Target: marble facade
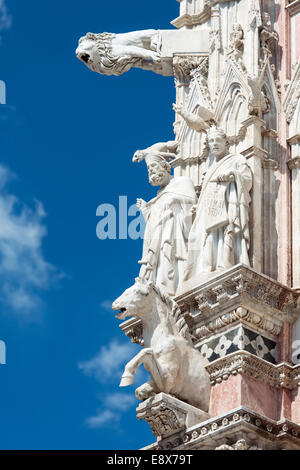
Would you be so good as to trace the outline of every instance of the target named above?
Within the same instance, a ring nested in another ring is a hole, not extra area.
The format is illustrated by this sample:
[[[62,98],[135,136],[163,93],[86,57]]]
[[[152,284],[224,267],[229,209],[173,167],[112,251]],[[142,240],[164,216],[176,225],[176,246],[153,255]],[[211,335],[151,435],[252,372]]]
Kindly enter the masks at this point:
[[[135,392],[142,402],[137,410],[139,419],[146,419],[158,440],[147,449],[213,449],[220,450],[279,449],[300,449],[300,107],[300,0],[179,0],[179,16],[170,23],[177,29],[157,31],[147,30],[117,35],[113,33],[88,34],[81,39],[76,54],[94,72],[119,75],[137,67],[167,76],[174,76],[176,92],[174,142],[159,143],[136,153],[133,160],[147,163],[150,183],[159,187],[156,198],[148,202],[138,199],[138,205],[146,220],[149,237],[145,239],[141,270],[137,282],[115,301],[113,308],[121,310],[117,317],[125,321],[120,326],[130,339],[144,348],[126,367],[120,385],[128,385],[141,362],[145,363],[151,375],[151,381]],[[180,354],[186,350],[186,375],[182,374]],[[204,399],[194,400],[197,388]],[[195,368],[194,358],[198,358],[199,368]],[[162,371],[162,381],[156,371]]]

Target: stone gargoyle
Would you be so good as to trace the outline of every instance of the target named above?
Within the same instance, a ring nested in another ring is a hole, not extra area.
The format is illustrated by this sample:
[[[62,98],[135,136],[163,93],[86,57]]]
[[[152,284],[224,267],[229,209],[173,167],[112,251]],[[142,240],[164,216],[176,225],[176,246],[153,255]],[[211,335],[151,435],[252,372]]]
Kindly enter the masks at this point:
[[[112,33],[99,33],[101,34],[88,33],[79,40],[79,44],[76,53],[77,57],[93,71],[101,74],[118,76],[129,70],[133,67],[137,67],[146,70],[151,70],[155,72],[160,73],[161,68],[160,63],[161,36],[159,31],[151,29],[149,30],[137,31],[133,32],[116,34]]]
[[[139,367],[143,362],[145,369],[151,374],[151,379],[136,389],[136,395],[138,399],[143,400],[162,392],[172,395],[206,412],[209,408],[210,390],[210,379],[205,367],[208,362],[194,347],[189,333],[188,326],[177,304],[161,289],[151,282],[146,283],[137,278],[134,285],[127,289],[112,305],[113,310],[119,310],[117,318],[123,320],[128,316],[140,318],[143,324],[143,330],[144,348],[131,360],[126,365],[121,381],[120,386],[127,386],[134,383],[134,375]]]

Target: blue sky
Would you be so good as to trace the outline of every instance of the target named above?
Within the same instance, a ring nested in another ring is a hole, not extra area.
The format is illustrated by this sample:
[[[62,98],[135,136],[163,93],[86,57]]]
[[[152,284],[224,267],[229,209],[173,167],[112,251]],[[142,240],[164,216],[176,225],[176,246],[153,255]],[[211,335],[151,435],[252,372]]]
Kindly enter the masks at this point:
[[[74,52],[79,38],[87,32],[122,32],[151,28],[171,29],[170,21],[178,16],[179,4],[174,0],[153,0],[144,3],[139,0],[107,2],[99,0],[53,0],[47,3],[36,0],[0,0],[0,77],[7,85],[7,105],[0,105],[1,160],[0,164],[0,339],[6,342],[8,364],[0,366],[1,382],[0,402],[1,449],[137,449],[154,441],[148,424],[136,420],[134,387],[120,389],[118,385],[123,365],[138,349],[122,333],[108,304],[132,284],[139,268],[137,262],[141,255],[142,240],[99,240],[96,236],[96,208],[102,203],[118,204],[119,196],[126,195],[130,206],[139,197],[149,200],[156,192],[148,183],[145,164],[132,164],[131,159],[135,151],[161,141],[173,139],[173,113],[171,105],[175,98],[174,80],[148,72],[134,69],[120,77],[104,77],[91,72],[76,59]],[[144,378],[141,372],[137,384]]]

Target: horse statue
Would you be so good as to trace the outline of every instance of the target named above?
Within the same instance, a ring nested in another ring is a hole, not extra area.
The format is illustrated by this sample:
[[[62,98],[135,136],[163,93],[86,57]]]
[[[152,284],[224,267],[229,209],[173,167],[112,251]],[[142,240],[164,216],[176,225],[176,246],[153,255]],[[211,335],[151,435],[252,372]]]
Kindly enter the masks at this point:
[[[144,400],[161,392],[172,395],[207,412],[209,407],[210,391],[210,378],[204,366],[209,362],[194,348],[187,325],[176,302],[172,299],[155,284],[143,281],[137,278],[134,285],[127,289],[112,305],[113,310],[119,310],[117,318],[123,320],[129,316],[140,318],[143,324],[144,349],[137,354],[134,358],[127,363],[120,383],[121,387],[130,385],[134,383],[134,375],[142,363],[151,376],[150,380],[136,389],[136,397],[140,400]]]

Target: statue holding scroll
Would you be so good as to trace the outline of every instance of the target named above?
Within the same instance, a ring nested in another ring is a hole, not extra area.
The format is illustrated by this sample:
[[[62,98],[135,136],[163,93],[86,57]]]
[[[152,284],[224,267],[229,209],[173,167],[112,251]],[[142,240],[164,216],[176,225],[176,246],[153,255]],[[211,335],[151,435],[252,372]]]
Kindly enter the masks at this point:
[[[196,216],[190,232],[188,244],[188,257],[185,272],[185,281],[193,277],[220,270],[227,269],[239,263],[249,265],[248,251],[249,247],[249,225],[248,221],[249,215],[250,193],[252,185],[252,174],[245,157],[240,154],[230,154],[228,150],[228,141],[224,132],[214,125],[207,132],[207,145],[209,154],[207,160],[207,168],[203,178],[200,195],[196,210]]]

